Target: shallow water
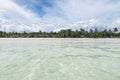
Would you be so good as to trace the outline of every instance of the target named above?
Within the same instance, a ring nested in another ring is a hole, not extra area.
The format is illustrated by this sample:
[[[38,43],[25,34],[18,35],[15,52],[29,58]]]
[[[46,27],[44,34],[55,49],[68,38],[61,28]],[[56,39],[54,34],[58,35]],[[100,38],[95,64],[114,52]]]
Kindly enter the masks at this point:
[[[0,80],[120,80],[120,39],[0,39]]]

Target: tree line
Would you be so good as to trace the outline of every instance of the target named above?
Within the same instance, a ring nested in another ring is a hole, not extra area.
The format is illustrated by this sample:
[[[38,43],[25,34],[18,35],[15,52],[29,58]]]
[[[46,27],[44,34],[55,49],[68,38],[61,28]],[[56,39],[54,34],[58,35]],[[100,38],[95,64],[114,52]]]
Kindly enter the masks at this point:
[[[120,36],[120,31],[119,33],[118,28],[111,29],[107,30],[109,29],[105,29],[101,31],[100,32],[97,28],[95,29],[91,29],[88,31],[84,29],[81,28],[80,30],[75,30],[75,31],[70,29],[64,30],[62,30],[58,32],[41,32],[43,31],[35,32],[28,32],[30,33],[26,32],[20,32],[22,33],[18,32],[20,33],[16,32],[6,32],[0,31],[0,37],[3,38],[21,38],[19,37],[24,38],[119,38]]]

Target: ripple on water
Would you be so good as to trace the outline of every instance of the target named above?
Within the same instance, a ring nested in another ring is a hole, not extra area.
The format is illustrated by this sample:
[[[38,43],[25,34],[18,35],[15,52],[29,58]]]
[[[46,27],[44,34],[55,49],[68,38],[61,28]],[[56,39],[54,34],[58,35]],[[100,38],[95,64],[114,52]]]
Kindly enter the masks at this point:
[[[119,70],[120,64],[120,49],[119,51],[120,45],[120,40],[113,40],[109,41],[101,40],[88,40],[90,39],[85,40],[73,39],[68,41],[68,39],[41,39],[22,39],[14,41],[15,40],[8,40],[0,41],[0,80],[120,80],[120,68]]]

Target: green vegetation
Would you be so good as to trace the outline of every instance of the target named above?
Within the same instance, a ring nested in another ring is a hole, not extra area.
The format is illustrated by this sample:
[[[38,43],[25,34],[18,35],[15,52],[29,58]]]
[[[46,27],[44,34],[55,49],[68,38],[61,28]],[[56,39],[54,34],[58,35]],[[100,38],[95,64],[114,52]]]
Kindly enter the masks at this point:
[[[96,28],[97,29],[92,30],[94,29],[89,29],[91,30],[87,31],[83,29],[78,30],[74,31],[70,29],[64,30],[62,30],[58,32],[40,32],[42,31],[36,32],[31,32],[29,33],[25,32],[21,33],[13,32],[6,32],[0,31],[0,37],[3,38],[20,38],[18,37],[27,38],[115,38],[120,37],[120,31],[119,33],[117,28],[112,29],[114,30],[109,29],[109,30],[106,29],[102,31],[100,31]]]

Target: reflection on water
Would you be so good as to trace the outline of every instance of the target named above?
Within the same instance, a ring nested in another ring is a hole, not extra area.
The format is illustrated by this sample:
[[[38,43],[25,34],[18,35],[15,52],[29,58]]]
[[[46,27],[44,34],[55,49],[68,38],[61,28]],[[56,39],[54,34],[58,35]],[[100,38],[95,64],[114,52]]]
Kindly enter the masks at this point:
[[[0,39],[0,80],[120,80],[120,40],[118,39]]]

